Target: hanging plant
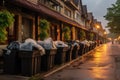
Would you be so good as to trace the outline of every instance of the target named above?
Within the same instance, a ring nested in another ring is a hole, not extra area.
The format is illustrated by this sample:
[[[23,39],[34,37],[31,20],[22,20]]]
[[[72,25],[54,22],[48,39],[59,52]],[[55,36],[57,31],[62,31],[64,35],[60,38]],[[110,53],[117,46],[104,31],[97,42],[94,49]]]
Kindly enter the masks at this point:
[[[69,40],[70,38],[70,28],[68,27],[64,27],[62,31],[63,32],[65,41]]]
[[[39,24],[40,29],[40,33],[39,36],[41,40],[45,40],[44,39],[49,37],[48,31],[50,27],[49,24],[49,22],[47,20],[43,19],[40,20],[40,26]]]
[[[85,32],[83,31],[85,30],[80,30],[79,35],[80,40],[84,40],[86,36]]]
[[[14,20],[14,15],[10,13],[10,12],[6,10],[2,10],[1,12],[0,10],[0,42],[5,42],[3,41],[7,40],[7,33],[6,28],[11,26],[13,24]]]

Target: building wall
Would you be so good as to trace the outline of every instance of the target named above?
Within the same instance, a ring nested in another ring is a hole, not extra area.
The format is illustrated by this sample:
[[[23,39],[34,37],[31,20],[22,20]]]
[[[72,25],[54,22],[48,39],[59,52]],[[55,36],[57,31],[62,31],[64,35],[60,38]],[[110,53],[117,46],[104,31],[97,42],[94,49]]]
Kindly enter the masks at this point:
[[[32,27],[32,29],[31,27],[32,31],[31,33],[27,32],[29,33],[27,34],[31,34],[31,38],[36,39],[40,39],[38,38],[37,37],[40,32],[39,29],[40,28],[36,25],[38,25],[41,18],[44,18],[48,20],[49,22],[50,20],[52,31],[53,29],[55,33],[56,31],[56,35],[54,32],[54,34],[50,32],[50,36],[52,36],[54,40],[64,40],[63,37],[62,30],[64,26],[65,28],[66,24],[69,25],[71,26],[69,27],[74,27],[72,31],[72,35],[71,37],[73,40],[78,39],[78,33],[80,28],[76,28],[78,27],[85,26],[83,27],[90,28],[90,26],[89,22],[86,21],[87,17],[86,16],[84,17],[82,17],[83,13],[82,12],[82,8],[80,3],[78,6],[79,7],[77,11],[77,9],[74,9],[72,8],[61,0],[57,0],[59,3],[60,4],[49,2],[49,0],[26,0],[28,1],[36,5],[36,4],[39,5],[37,4],[44,6],[45,6],[51,10],[51,11],[55,11],[58,12],[58,13],[63,15],[63,16],[68,18],[71,19],[71,20],[76,22],[82,26],[74,26],[74,24],[72,25],[69,24],[59,20],[51,17],[50,15],[46,15],[43,13],[42,12],[38,14],[38,13],[33,10],[32,10],[22,7],[19,6],[19,8],[17,5],[12,7],[17,8],[16,10],[10,8],[14,14],[18,16],[17,20],[18,22],[18,29],[17,40],[22,41],[26,38],[23,39],[23,35],[24,37],[22,27],[23,17],[28,19],[32,21],[31,23]],[[53,4],[58,5],[56,6],[52,6]],[[68,12],[67,14],[66,10],[67,8]],[[36,16],[38,16],[38,19],[36,19]],[[86,15],[87,12],[85,12],[85,16]],[[38,31],[38,32],[35,31],[39,30]],[[37,23],[35,22],[38,21]],[[56,21],[58,22],[53,22]],[[95,28],[94,29],[96,32]],[[70,14],[69,12],[70,10]]]

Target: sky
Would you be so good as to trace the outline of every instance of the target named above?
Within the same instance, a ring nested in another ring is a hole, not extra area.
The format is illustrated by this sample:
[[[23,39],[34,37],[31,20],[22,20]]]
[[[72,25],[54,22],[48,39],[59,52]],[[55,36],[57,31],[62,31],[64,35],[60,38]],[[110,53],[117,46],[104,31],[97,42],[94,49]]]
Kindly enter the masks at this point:
[[[83,5],[87,5],[87,8],[88,12],[92,12],[95,19],[96,19],[102,23],[103,28],[105,28],[105,27],[107,24],[107,22],[103,16],[105,16],[107,12],[107,8],[111,7],[111,4],[113,4],[117,1],[115,0],[82,0]]]

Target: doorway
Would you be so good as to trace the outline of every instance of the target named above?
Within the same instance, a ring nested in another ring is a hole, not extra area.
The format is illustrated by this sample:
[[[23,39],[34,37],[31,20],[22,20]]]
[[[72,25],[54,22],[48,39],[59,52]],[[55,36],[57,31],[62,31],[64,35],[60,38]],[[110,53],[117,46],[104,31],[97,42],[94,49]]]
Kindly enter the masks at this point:
[[[33,20],[28,18],[23,17],[22,20],[22,41],[23,41],[28,38],[32,38],[33,34],[32,35],[33,29]]]

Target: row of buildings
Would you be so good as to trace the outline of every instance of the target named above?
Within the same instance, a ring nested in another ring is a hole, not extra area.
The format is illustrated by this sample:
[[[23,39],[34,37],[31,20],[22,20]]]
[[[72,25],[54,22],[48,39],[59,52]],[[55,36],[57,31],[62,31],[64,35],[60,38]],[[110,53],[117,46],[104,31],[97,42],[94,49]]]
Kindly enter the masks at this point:
[[[15,15],[15,21],[13,25],[8,29],[8,42],[15,40],[22,41],[26,39],[27,38],[32,38],[36,40],[40,39],[39,38],[38,36],[40,32],[39,29],[39,23],[41,19],[45,19],[50,22],[50,28],[49,33],[53,40],[64,40],[62,32],[62,29],[67,26],[71,29],[71,40],[79,40],[79,34],[80,30],[84,30],[86,34],[86,39],[90,40],[89,39],[89,33],[93,33],[94,35],[94,40],[100,39],[104,39],[105,37],[105,31],[102,26],[101,24],[102,23],[96,20],[98,19],[94,19],[92,12],[88,12],[87,10],[87,6],[82,4],[82,0],[5,0],[0,0],[0,9],[4,8],[3,7],[3,1],[4,1],[4,7]]]

